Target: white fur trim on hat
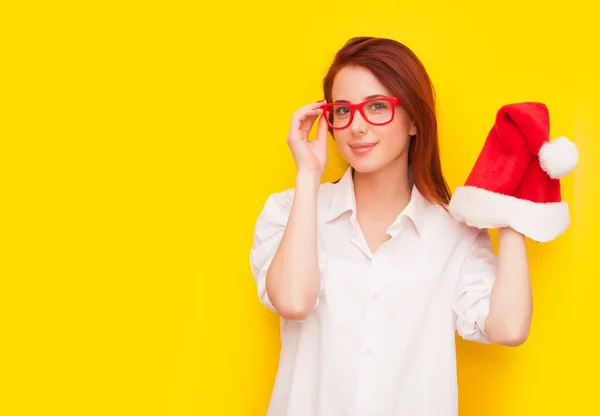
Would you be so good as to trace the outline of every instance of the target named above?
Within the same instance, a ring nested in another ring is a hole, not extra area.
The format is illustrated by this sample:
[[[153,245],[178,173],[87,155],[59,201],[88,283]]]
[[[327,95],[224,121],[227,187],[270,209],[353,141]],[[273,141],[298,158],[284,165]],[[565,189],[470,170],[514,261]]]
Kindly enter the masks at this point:
[[[559,179],[565,176],[571,172],[577,163],[578,159],[578,150],[574,143],[564,136],[562,136],[551,141],[543,143],[538,155],[540,164],[543,170],[553,179]]]
[[[449,204],[449,210],[452,216],[458,221],[477,228],[496,228],[509,227],[537,242],[546,242],[554,239],[566,231],[570,223],[570,216],[567,203],[563,201],[554,203],[537,203],[493,192],[485,189],[468,186],[461,186],[456,189]]]

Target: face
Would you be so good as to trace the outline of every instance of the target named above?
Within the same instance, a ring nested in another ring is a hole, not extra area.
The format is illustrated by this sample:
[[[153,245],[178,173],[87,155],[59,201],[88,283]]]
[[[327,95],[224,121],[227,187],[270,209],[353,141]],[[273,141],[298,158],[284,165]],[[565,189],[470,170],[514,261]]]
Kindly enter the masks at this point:
[[[390,123],[383,125],[373,125],[368,122],[357,109],[350,125],[343,129],[333,131],[336,144],[342,156],[357,171],[363,173],[374,172],[395,163],[403,163],[407,159],[410,140],[410,135],[416,135],[416,127],[411,118],[402,105],[396,104],[394,110],[394,118]],[[386,89],[368,69],[360,67],[345,67],[336,74],[332,88],[332,102],[341,101],[346,101],[354,104],[365,101],[370,97],[378,95],[386,97],[392,97],[391,93]],[[376,122],[378,108],[367,104],[364,108],[367,118]],[[347,116],[343,113],[341,117]]]

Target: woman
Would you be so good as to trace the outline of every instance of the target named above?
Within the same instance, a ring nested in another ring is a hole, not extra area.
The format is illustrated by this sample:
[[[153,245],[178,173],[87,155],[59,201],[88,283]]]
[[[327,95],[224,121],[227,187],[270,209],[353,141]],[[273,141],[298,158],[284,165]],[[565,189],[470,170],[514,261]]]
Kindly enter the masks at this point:
[[[363,37],[351,39],[337,54],[323,84],[325,100],[308,104],[294,112],[287,139],[297,167],[295,188],[270,195],[257,221],[250,261],[261,301],[282,318],[282,347],[279,367],[268,413],[274,416],[402,415],[435,416],[458,414],[454,331],[467,340],[511,346],[522,345],[528,334],[532,312],[532,300],[524,235],[509,228],[499,229],[499,255],[494,254],[488,232],[458,223],[447,212],[450,194],[440,166],[434,92],[423,64],[407,47],[393,40]],[[337,183],[320,183],[327,158],[327,133],[331,133],[339,151],[350,166]],[[317,139],[308,142],[309,131],[318,118]]]

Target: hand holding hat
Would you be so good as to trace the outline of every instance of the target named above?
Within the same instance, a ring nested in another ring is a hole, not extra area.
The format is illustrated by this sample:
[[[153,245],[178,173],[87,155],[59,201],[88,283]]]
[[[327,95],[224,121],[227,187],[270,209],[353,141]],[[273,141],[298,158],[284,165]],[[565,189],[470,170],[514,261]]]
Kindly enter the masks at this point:
[[[478,228],[493,228],[510,227],[535,241],[546,242],[554,239],[566,231],[571,221],[567,203],[561,200],[560,179],[572,171],[578,160],[578,148],[565,136],[549,141],[549,114],[546,105],[535,101],[504,105],[497,113],[495,123],[489,133],[482,150],[464,185],[457,188],[450,202],[449,211],[456,220]]]

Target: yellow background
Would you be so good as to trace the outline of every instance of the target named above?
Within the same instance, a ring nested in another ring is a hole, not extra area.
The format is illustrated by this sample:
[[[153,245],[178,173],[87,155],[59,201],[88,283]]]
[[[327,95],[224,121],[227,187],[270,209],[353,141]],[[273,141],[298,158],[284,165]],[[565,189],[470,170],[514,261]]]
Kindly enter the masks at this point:
[[[389,36],[406,43],[423,59],[438,92],[443,168],[453,190],[465,179],[500,106],[511,101],[541,100],[551,108],[551,135],[569,135],[581,149],[580,165],[563,183],[563,196],[570,204],[574,221],[569,231],[551,244],[529,245],[535,301],[534,322],[526,345],[513,349],[459,342],[460,415],[512,416],[540,414],[600,415],[597,394],[598,361],[595,346],[598,318],[597,242],[600,165],[596,160],[600,144],[597,8],[576,0],[551,6],[546,1],[460,2],[403,0],[372,2],[348,0],[341,2],[141,2],[3,2],[0,8],[0,100],[2,243],[0,262],[1,381],[0,410],[1,415],[208,415],[264,416],[276,369],[279,344],[277,317],[259,304],[248,261],[254,222],[268,194],[293,186],[294,165],[285,143],[290,114],[298,107],[321,98],[320,82],[334,53],[350,37],[360,35]],[[324,180],[336,179],[345,169],[333,146]]]

